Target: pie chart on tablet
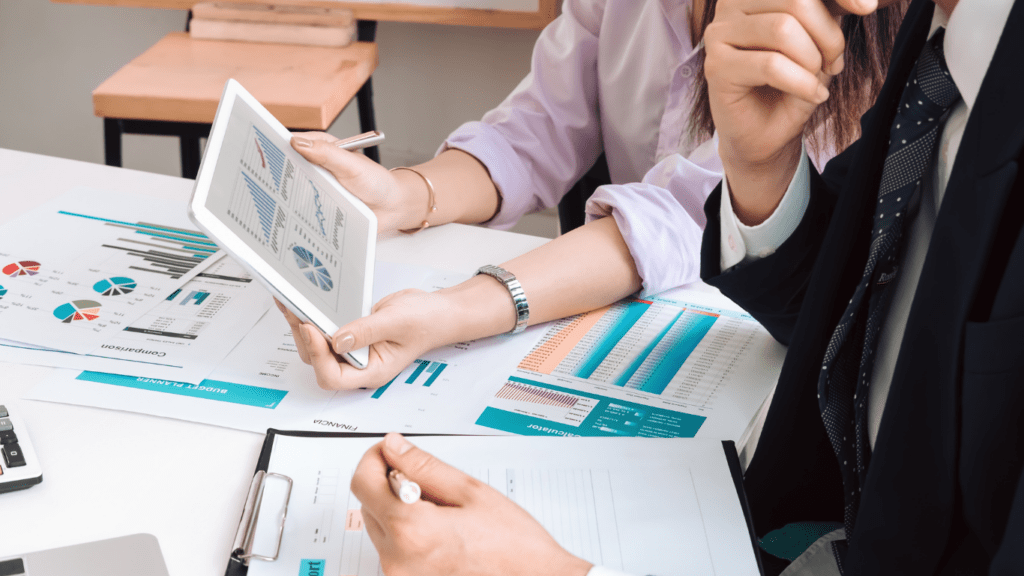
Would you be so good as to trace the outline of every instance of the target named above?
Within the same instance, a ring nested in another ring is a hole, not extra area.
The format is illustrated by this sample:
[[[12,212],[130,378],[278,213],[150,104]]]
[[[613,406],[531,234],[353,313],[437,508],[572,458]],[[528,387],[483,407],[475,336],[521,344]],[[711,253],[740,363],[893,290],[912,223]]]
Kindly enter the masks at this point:
[[[292,249],[297,266],[304,276],[313,284],[317,286],[324,291],[329,291],[334,287],[329,273],[320,260],[308,250],[300,246],[294,246]]]
[[[40,263],[33,261],[21,261],[6,265],[2,270],[3,274],[10,277],[15,277],[27,275],[33,276],[39,273],[41,267]]]
[[[59,306],[53,311],[54,316],[59,319],[63,323],[70,323],[78,321],[92,321],[98,319],[101,303],[90,300],[77,300]]]

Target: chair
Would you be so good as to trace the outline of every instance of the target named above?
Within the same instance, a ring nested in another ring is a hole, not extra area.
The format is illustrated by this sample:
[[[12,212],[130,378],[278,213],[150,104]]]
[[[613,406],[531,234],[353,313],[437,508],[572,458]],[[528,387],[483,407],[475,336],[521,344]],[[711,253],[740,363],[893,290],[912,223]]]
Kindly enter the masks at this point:
[[[358,41],[342,48],[192,39],[187,33],[171,33],[111,76],[93,91],[94,114],[104,119],[105,162],[111,166],[122,166],[122,134],[139,134],[177,136],[180,140],[182,176],[195,179],[200,161],[199,140],[208,136],[224,84],[230,78],[236,79],[290,130],[327,130],[352,98],[356,96],[362,132],[376,129],[372,98],[371,76],[377,65],[376,21],[358,21]],[[367,157],[380,162],[377,146],[364,150]]]
[[[590,169],[567,193],[558,204],[558,211],[560,227],[560,233],[564,234],[583,225],[585,221],[585,204],[597,187],[611,183],[610,175],[605,155],[603,152]]]

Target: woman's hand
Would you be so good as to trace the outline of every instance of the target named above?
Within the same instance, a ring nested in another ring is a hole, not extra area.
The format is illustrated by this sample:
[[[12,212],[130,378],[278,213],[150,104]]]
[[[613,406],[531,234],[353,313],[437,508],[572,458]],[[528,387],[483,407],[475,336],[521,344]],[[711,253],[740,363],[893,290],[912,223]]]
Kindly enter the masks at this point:
[[[845,40],[837,18],[821,0],[719,0],[714,18],[705,33],[706,60],[705,65],[711,108],[720,143],[719,149],[737,216],[747,224],[758,224],[772,213],[785,192],[800,160],[801,138],[805,126],[817,106],[827,100],[830,78],[842,70]],[[861,13],[874,10],[875,0],[837,0],[832,4],[835,11],[843,9]]]
[[[339,139],[322,132],[297,133],[291,140],[292,147],[306,159],[330,172],[341,185],[358,197],[374,212],[378,219],[379,232],[419,228],[424,218],[428,201],[425,184],[414,174],[393,173],[360,153],[352,152],[338,148],[333,144]]]
[[[567,552],[524,510],[489,486],[419,450],[399,434],[392,433],[365,454],[354,474],[351,489],[362,505],[362,515],[366,529],[380,556],[382,571],[390,576],[530,575],[585,576],[592,565]],[[421,486],[423,499],[407,505],[391,492],[387,475],[389,469],[397,469]]]
[[[319,386],[324,389],[347,390],[362,388],[376,388],[385,384],[425,352],[447,343],[443,298],[439,293],[408,289],[385,297],[374,306],[372,314],[340,328],[330,344],[313,325],[303,323],[275,299],[277,305],[289,323],[301,360],[313,366]],[[340,354],[370,346],[368,367],[360,370],[342,360]]]

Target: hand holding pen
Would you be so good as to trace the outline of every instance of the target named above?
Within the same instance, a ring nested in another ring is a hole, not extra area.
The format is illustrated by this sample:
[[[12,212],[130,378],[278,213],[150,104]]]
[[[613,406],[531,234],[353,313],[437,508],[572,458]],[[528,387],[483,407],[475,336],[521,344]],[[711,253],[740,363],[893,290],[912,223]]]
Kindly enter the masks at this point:
[[[391,469],[388,474],[388,479],[392,492],[406,504],[412,504],[418,501],[421,496],[421,487],[415,482],[407,479],[405,475],[400,471],[396,469]]]

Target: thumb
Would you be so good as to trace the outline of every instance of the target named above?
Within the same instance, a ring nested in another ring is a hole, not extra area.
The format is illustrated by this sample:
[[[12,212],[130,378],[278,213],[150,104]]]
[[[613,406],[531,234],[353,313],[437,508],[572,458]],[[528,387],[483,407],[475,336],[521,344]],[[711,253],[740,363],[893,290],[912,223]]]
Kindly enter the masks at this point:
[[[333,350],[338,354],[342,354],[371,345],[394,340],[401,336],[404,331],[406,320],[402,315],[389,312],[385,309],[356,320],[340,328],[334,335],[332,339]]]
[[[341,149],[333,144],[338,140],[328,134],[309,133],[293,136],[291,141],[292,147],[307,160],[328,170],[342,183],[358,176],[368,169],[378,165],[363,154]]]
[[[473,494],[483,486],[480,482],[461,471],[454,468],[415,446],[399,433],[390,433],[385,437],[382,453],[389,467],[400,471],[409,479],[419,484],[424,499],[446,506],[462,506],[469,502]]]

